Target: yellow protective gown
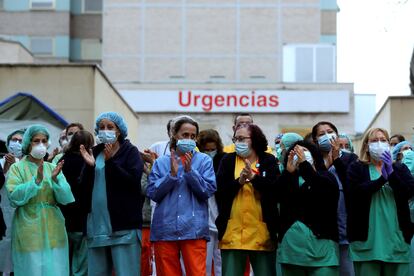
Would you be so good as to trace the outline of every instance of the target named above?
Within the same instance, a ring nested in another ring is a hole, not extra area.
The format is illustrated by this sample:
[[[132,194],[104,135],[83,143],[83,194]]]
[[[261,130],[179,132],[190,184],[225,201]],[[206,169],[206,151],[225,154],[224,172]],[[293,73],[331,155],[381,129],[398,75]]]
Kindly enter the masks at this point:
[[[6,182],[6,186],[11,204],[16,208],[12,226],[12,252],[14,267],[14,272],[16,276],[23,275],[69,275],[68,240],[63,216],[56,203],[65,204],[73,202],[74,200],[70,187],[62,173],[57,176],[57,184],[51,178],[55,165],[45,162],[43,170],[44,178],[40,184],[35,184],[38,166],[34,163],[29,161],[28,157],[24,157],[21,161],[12,165],[9,170]]]

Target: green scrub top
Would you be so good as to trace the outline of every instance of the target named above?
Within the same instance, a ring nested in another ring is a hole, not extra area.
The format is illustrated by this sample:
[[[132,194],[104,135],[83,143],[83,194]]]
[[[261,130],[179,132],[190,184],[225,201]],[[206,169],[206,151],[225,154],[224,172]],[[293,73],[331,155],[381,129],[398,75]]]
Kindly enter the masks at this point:
[[[88,214],[87,223],[87,228],[88,246],[89,248],[109,246],[124,244],[134,244],[138,242],[138,229],[116,231],[112,233],[112,228],[107,203],[106,179],[105,176],[105,161],[103,152],[98,155],[96,159],[94,184],[92,196],[92,207],[91,213]]]
[[[289,229],[286,233],[279,247],[278,254],[278,261],[283,264],[297,265],[299,266],[314,267],[337,266],[339,265],[339,251],[338,244],[332,240],[326,239],[318,239],[308,227],[300,221],[296,221]]]
[[[379,261],[397,263],[410,263],[410,245],[405,242],[399,226],[397,214],[397,209],[392,188],[386,183],[380,190],[373,194],[370,208],[369,221],[368,237],[366,241],[360,241],[352,242],[350,246],[350,254],[353,261]],[[381,175],[376,169],[374,165],[369,164],[370,180],[377,180]]]

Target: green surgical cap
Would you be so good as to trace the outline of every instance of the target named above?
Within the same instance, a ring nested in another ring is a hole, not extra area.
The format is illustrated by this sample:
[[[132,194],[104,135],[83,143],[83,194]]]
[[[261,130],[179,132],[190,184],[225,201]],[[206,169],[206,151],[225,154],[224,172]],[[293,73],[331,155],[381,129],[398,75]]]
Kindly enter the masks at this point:
[[[25,155],[29,154],[28,150],[30,146],[32,138],[37,134],[44,134],[49,141],[49,139],[50,135],[48,130],[42,125],[30,125],[26,130],[23,136],[22,147],[22,151]]]
[[[283,144],[283,145],[286,150],[290,148],[292,145],[298,141],[302,141],[303,139],[304,138],[300,135],[296,133],[285,133],[282,138],[281,140],[281,144]]]

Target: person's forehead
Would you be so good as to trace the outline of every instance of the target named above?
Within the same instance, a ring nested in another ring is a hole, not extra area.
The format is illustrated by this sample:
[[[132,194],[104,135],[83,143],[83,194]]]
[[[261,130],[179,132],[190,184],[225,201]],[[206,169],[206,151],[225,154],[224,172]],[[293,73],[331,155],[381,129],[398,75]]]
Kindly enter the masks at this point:
[[[37,133],[39,134],[35,134],[32,139],[32,140],[37,139],[43,139],[41,140],[46,139],[47,139],[46,135],[45,135],[41,133]]]
[[[179,132],[184,133],[188,132],[192,133],[196,133],[197,127],[189,123],[184,123],[180,128]]]
[[[333,131],[332,127],[330,125],[326,124],[323,124],[319,126],[318,129],[318,133],[328,131]]]
[[[24,136],[21,135],[23,134],[18,133],[14,134],[11,138],[12,139],[20,139]]]
[[[251,117],[246,115],[242,115],[244,116],[238,116],[236,119],[236,124],[248,122],[252,123],[251,122],[253,121]]]

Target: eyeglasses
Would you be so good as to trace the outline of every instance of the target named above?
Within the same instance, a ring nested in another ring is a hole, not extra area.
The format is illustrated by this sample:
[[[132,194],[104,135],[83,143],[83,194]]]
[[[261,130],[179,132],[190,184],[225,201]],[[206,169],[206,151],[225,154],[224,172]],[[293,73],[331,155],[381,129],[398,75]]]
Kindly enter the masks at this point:
[[[247,139],[249,139],[252,137],[233,137],[232,142],[234,143],[239,142],[243,142]]]

